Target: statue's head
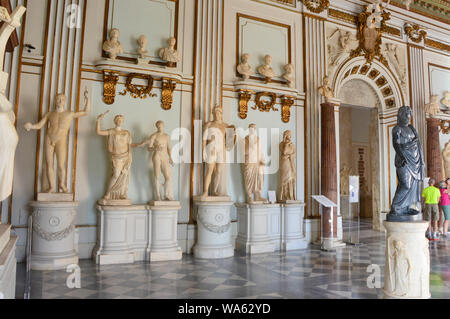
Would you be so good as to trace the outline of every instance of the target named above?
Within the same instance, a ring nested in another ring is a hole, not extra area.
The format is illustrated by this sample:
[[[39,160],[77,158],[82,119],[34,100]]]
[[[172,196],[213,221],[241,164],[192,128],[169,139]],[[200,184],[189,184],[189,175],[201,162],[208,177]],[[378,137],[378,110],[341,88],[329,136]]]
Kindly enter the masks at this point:
[[[148,42],[148,40],[146,36],[145,35],[141,35],[140,37],[139,35],[138,41],[137,39],[139,46],[143,48],[147,46]]]
[[[328,76],[326,75],[323,80],[323,85],[328,87],[330,85],[330,81]]]
[[[168,43],[170,47],[174,47],[176,43],[176,39],[175,37],[171,37],[168,39]]]
[[[431,103],[438,103],[439,101],[439,95],[432,95],[430,99]]]
[[[250,54],[246,53],[245,52],[242,56],[242,62],[244,63],[248,63],[248,62],[250,59]]]
[[[283,136],[283,140],[286,142],[290,142],[292,138],[292,131],[290,130],[288,130],[284,132]]]
[[[217,121],[222,121],[223,115],[223,110],[220,106],[216,105],[218,106],[215,106],[213,110],[214,118]]]
[[[120,30],[116,28],[113,28],[110,32],[110,39],[113,40],[118,40],[120,36]]]
[[[163,131],[164,127],[164,122],[162,121],[157,121],[156,123],[156,127],[160,132]]]
[[[249,127],[249,135],[255,135],[256,133],[257,127],[256,129],[256,124],[250,124]]]
[[[403,106],[399,109],[398,114],[398,124],[404,126],[406,126],[410,124],[411,122],[412,111],[410,107],[408,106]]]
[[[290,64],[290,63],[286,65],[285,66],[284,68],[287,73],[293,73],[294,69],[294,68],[293,64]]]
[[[123,125],[124,121],[124,116],[122,115],[118,115],[114,118],[114,122],[117,127],[121,127]]]
[[[272,61],[272,56],[270,55],[266,55],[264,59],[266,65],[271,65]]]
[[[55,102],[57,110],[58,109],[64,108],[66,101],[66,96],[63,94],[57,94],[56,97]]]

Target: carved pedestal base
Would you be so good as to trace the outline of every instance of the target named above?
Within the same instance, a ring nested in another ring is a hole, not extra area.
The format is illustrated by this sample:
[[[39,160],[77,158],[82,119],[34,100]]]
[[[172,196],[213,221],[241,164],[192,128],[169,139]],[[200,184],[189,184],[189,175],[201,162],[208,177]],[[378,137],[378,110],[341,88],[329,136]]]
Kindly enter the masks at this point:
[[[228,258],[234,256],[234,249],[231,242],[231,206],[234,204],[229,200],[224,200],[227,198],[201,197],[194,197],[194,203],[197,208],[197,212],[195,217],[197,221],[197,243],[193,249],[195,258],[208,259],[215,259]]]
[[[279,209],[281,205],[257,204],[236,204],[238,220],[238,235],[236,241],[236,250],[245,252],[247,254],[270,253],[275,251],[275,244],[270,236],[272,228],[270,209],[275,206]],[[280,224],[278,220],[278,225]]]
[[[78,264],[77,244],[75,237],[76,209],[78,206],[78,202],[31,202],[30,205],[32,209],[33,223],[32,249],[31,260],[31,269],[36,270],[55,270],[66,269],[67,265]]]
[[[149,260],[148,259],[150,248],[151,213],[148,206],[138,206],[134,205],[126,206],[109,206],[97,205],[99,229],[97,239],[97,244],[93,252],[93,257],[96,263],[100,265],[123,264]]]
[[[177,230],[178,212],[181,208],[180,203],[171,201],[172,202],[154,202],[155,206],[151,207],[152,216],[151,241],[150,261],[161,261],[178,260],[182,259],[182,251],[178,244],[177,237]]]
[[[283,222],[282,241],[282,249],[285,251],[297,250],[302,249],[306,249],[308,245],[303,233],[303,224],[304,210],[305,204],[300,202],[296,202],[298,203],[283,204],[283,211],[282,218]]]
[[[431,297],[429,280],[430,268],[429,243],[425,236],[425,232],[428,227],[428,222],[389,222],[385,221],[384,225],[387,231],[386,250],[385,279],[385,285],[383,291],[386,298],[407,299],[427,299]]]
[[[17,263],[15,255],[16,248],[17,236],[10,236],[10,225],[0,225],[0,293],[4,299],[15,299],[16,277],[16,265]]]

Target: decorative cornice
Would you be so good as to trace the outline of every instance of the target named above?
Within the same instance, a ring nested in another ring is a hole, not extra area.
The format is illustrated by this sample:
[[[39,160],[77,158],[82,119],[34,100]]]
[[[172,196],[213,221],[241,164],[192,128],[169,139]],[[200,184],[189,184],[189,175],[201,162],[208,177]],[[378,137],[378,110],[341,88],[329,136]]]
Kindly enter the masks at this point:
[[[407,35],[410,40],[416,43],[419,43],[426,39],[427,33],[423,30],[421,30],[419,25],[415,24],[416,25],[412,25],[408,23],[406,24],[405,25],[405,31]]]
[[[436,49],[445,51],[450,52],[450,45],[440,42],[426,38],[425,41],[425,46],[431,47]]]
[[[315,0],[318,1],[318,5],[315,1],[313,2],[310,0],[303,0],[303,4],[305,5],[308,10],[314,13],[320,13],[327,9],[329,9],[328,8],[330,4],[329,0]]]
[[[272,0],[270,1],[275,2],[287,5],[295,6],[295,0]]]
[[[400,37],[401,35],[401,30],[397,28],[390,26],[385,25],[382,29],[383,32],[391,35]]]
[[[330,8],[328,11],[329,16],[333,17],[340,20],[356,25],[357,25],[358,17],[349,13],[345,12]]]

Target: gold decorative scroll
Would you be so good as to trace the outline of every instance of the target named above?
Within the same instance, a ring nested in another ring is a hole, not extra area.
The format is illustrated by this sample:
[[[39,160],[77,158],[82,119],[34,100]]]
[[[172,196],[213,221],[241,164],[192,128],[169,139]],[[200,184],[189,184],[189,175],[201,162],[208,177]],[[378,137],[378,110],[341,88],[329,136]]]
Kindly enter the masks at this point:
[[[440,131],[444,134],[449,134],[450,132],[450,120],[440,120],[440,124],[439,125]]]
[[[173,93],[176,87],[176,81],[169,78],[162,78],[162,87],[161,98],[162,108],[165,110],[169,110],[172,108],[173,98]]]
[[[295,98],[291,96],[283,96],[279,99],[281,99],[282,112],[282,122],[284,123],[288,123],[290,122],[291,112],[291,108],[294,104],[295,100]]]
[[[254,92],[250,90],[240,90],[239,93],[239,108],[238,112],[239,114],[239,118],[244,119],[246,119],[248,115],[248,104]]]
[[[429,47],[435,48],[436,49],[445,51],[450,52],[450,45],[440,42],[426,38],[425,41],[425,45]]]
[[[136,73],[132,73],[130,74],[129,74],[126,82],[125,89],[124,91],[119,93],[119,94],[124,96],[125,95],[126,95],[128,91],[133,98],[137,98],[144,99],[148,97],[153,97],[157,95],[151,93],[151,92],[153,88],[153,77],[150,75],[140,74]],[[142,79],[147,80],[147,86],[140,85],[136,85],[132,83],[134,79]]]
[[[358,20],[358,17],[346,12],[345,12],[330,8],[328,11],[328,13],[330,16],[343,21],[356,25]]]
[[[256,105],[251,109],[255,110],[259,109],[262,112],[269,112],[272,110],[276,112],[279,110],[275,108],[275,107],[277,96],[275,93],[269,92],[260,92],[256,94]],[[264,100],[261,98],[266,97],[271,99],[269,100]]]
[[[114,103],[115,102],[116,90],[116,86],[119,80],[119,72],[103,70],[103,75],[104,89],[103,96],[103,100],[105,104],[110,105]]]
[[[405,31],[410,40],[416,43],[419,43],[426,39],[427,34],[428,33],[423,30],[420,30],[420,26],[416,24],[415,25],[407,24],[405,26]]]
[[[328,8],[330,4],[329,0],[303,0],[303,4],[305,5],[308,10],[314,13],[320,13]]]

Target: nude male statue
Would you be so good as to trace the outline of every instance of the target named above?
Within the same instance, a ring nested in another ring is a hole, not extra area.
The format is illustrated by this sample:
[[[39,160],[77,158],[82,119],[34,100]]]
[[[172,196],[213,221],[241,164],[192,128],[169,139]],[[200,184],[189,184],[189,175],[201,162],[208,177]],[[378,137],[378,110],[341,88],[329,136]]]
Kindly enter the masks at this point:
[[[132,146],[139,147],[148,146],[148,150],[153,152],[153,159],[152,157],[154,172],[154,185],[156,192],[157,201],[161,201],[161,198],[159,184],[159,178],[162,171],[165,181],[164,188],[165,192],[163,201],[174,201],[174,197],[172,179],[170,164],[173,168],[174,164],[171,154],[171,149],[170,136],[164,132],[164,122],[159,121],[156,123],[157,131],[146,140],[139,144],[134,145]]]
[[[36,124],[27,123],[23,126],[27,131],[34,130],[40,130],[47,124],[44,142],[46,176],[48,188],[43,190],[44,193],[68,193],[68,188],[66,184],[66,176],[67,144],[70,127],[72,120],[88,115],[90,112],[90,100],[87,88],[84,93],[84,97],[85,111],[77,112],[66,111],[64,108],[66,101],[66,97],[63,93],[56,96],[56,109],[45,114],[41,121]],[[57,162],[58,182],[58,187],[56,190],[55,183],[54,156],[56,155]]]

